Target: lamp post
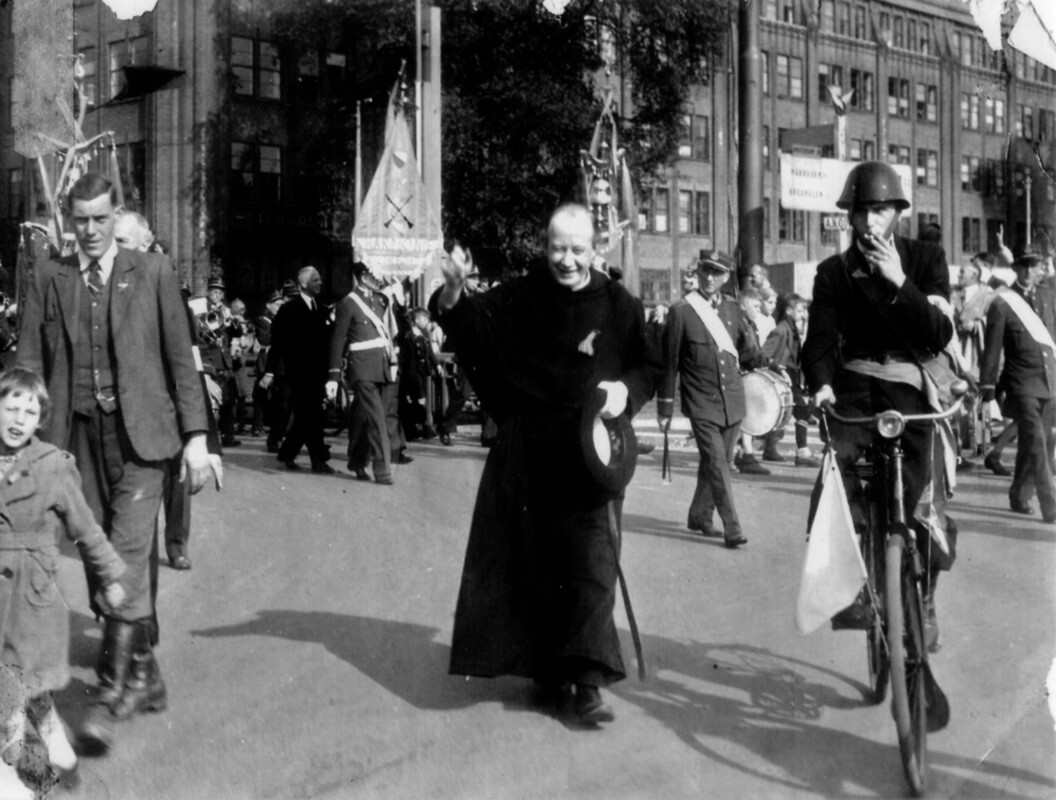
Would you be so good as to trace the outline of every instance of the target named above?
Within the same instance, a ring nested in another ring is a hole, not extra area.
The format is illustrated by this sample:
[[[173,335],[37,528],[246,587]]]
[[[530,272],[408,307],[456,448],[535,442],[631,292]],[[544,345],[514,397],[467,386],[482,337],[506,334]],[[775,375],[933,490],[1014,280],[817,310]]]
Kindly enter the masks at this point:
[[[1025,247],[1029,248],[1031,244],[1031,190],[1032,178],[1028,167],[1024,180],[1025,194],[1025,219],[1026,223],[1025,242]]]

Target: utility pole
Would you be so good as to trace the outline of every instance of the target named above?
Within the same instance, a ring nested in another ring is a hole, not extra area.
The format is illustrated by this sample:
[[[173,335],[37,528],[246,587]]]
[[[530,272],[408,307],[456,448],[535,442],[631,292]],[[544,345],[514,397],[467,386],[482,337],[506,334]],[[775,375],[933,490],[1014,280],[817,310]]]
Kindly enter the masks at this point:
[[[743,279],[751,265],[763,262],[763,199],[761,58],[759,46],[760,2],[756,0],[739,0],[739,70],[738,95],[739,101],[738,146],[738,209],[739,213],[738,238],[739,259],[738,266],[739,283]]]

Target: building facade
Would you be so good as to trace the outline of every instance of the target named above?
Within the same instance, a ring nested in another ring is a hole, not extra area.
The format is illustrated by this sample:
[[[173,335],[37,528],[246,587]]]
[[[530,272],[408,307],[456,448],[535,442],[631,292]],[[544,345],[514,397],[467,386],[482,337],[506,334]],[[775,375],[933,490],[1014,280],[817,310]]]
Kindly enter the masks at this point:
[[[1056,72],[1007,46],[1001,54],[990,50],[964,4],[953,0],[822,0],[818,3],[795,0],[763,0],[759,36],[762,55],[763,131],[764,259],[781,278],[774,284],[792,289],[792,264],[814,264],[839,250],[839,231],[825,228],[824,214],[786,209],[781,204],[780,152],[789,149],[787,132],[833,124],[836,118],[828,87],[851,94],[846,114],[848,159],[884,160],[909,166],[913,170],[912,207],[903,219],[903,235],[916,236],[928,223],[938,223],[950,264],[964,263],[977,252],[995,249],[999,230],[1014,251],[1028,243],[1028,207],[1031,243],[1056,250]],[[732,252],[737,244],[737,36],[735,13],[731,20],[729,69],[715,68],[707,85],[697,87],[687,114],[678,161],[665,178],[645,190],[640,202],[638,256],[640,294],[646,302],[667,302],[679,295],[680,273],[704,247]],[[817,154],[835,157],[834,140]]]

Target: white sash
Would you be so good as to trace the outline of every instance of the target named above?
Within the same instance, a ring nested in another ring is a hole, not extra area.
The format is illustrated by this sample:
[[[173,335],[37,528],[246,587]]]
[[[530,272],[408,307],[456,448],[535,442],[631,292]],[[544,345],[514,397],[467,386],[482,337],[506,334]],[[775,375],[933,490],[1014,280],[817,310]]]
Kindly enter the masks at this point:
[[[691,292],[685,298],[690,307],[694,310],[703,323],[719,349],[736,357],[738,354],[733,341],[724,323],[711,303],[697,292]]]
[[[353,299],[376,329],[380,337],[388,340],[392,338],[389,329],[381,319],[359,295],[354,291],[348,294]]]
[[[1004,288],[998,290],[998,296],[1002,298],[1024,326],[1033,339],[1040,345],[1049,348],[1050,352],[1056,353],[1056,343],[1040,318],[1025,299],[1018,293],[1010,289]]]

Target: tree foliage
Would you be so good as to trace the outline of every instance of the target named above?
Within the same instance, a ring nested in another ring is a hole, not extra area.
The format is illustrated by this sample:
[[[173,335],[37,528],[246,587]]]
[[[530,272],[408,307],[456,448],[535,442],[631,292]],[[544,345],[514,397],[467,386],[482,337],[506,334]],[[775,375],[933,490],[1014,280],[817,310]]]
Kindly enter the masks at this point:
[[[709,56],[714,65],[723,51],[727,26],[725,6],[699,0],[602,0],[573,2],[561,17],[550,15],[539,3],[522,0],[447,0],[444,4],[443,82],[444,220],[446,234],[496,250],[516,269],[539,253],[541,218],[560,201],[574,198],[579,184],[580,151],[587,148],[599,113],[604,86],[612,84],[627,103],[619,109],[620,144],[627,148],[636,181],[648,181],[675,159],[691,87],[702,80]],[[617,58],[606,71],[602,58],[605,41],[612,41]]]

